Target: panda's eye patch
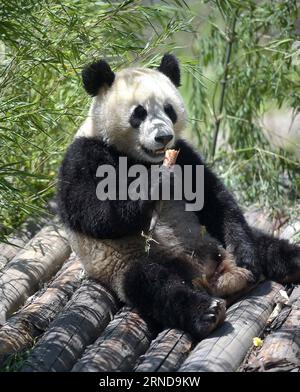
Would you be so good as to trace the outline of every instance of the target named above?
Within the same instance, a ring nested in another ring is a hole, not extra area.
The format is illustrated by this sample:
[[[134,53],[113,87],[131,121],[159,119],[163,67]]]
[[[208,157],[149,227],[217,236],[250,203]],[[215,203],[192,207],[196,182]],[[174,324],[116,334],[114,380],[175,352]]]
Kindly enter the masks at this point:
[[[173,123],[176,123],[177,119],[177,115],[172,105],[168,103],[164,105],[164,109],[165,113],[166,113]]]
[[[145,119],[147,115],[147,111],[142,105],[138,105],[134,110],[134,113],[133,111],[134,116],[142,120],[144,120]]]
[[[142,122],[146,119],[147,115],[147,111],[142,105],[138,105],[134,110],[131,115],[130,120],[130,125],[134,128],[138,128]]]

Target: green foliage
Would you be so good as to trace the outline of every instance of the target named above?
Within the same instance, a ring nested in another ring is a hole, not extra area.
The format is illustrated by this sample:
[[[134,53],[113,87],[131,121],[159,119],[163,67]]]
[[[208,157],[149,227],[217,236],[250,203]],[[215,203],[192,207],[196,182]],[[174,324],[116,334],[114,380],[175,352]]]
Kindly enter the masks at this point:
[[[2,366],[0,366],[0,373],[9,372],[20,372],[26,360],[29,356],[34,348],[30,347],[26,348],[15,354],[11,354],[7,357]]]
[[[137,63],[152,66],[157,65],[163,52],[173,51],[180,57],[184,72],[182,92],[190,112],[190,133],[194,141],[228,184],[246,201],[259,200],[261,204],[277,208],[286,204],[286,199],[295,200],[299,187],[299,163],[290,152],[272,149],[263,134],[257,120],[265,108],[285,106],[299,109],[299,69],[293,62],[292,44],[297,38],[294,25],[297,14],[296,0],[197,1],[178,0],[154,1],[39,0],[2,0],[0,7],[0,213],[2,236],[18,225],[30,214],[39,212],[54,193],[57,169],[67,145],[86,114],[89,101],[81,86],[80,72],[84,64],[94,58],[105,57],[116,68]],[[282,185],[282,174],[289,178],[289,189]],[[217,142],[214,154],[213,142],[215,138]]]
[[[89,101],[81,85],[80,72],[84,64],[94,58],[105,57],[114,66],[127,65],[138,60],[149,66],[157,63],[161,53],[173,47],[171,39],[175,32],[189,30],[191,16],[183,13],[187,8],[184,1],[172,1],[152,6],[143,5],[141,1],[101,1],[79,0],[66,1],[4,0],[0,6],[0,42],[4,44],[6,54],[0,57],[0,217],[2,224],[2,232],[7,233],[11,227],[16,226],[28,215],[39,210],[54,192],[57,168],[67,144],[86,115]]]
[[[209,8],[204,34],[200,27],[194,40],[193,54],[198,60],[199,68],[207,78],[206,89],[201,88],[194,80],[189,80],[194,92],[190,98],[190,105],[195,117],[203,121],[193,123],[193,132],[208,160],[214,163],[215,167],[223,176],[225,182],[233,188],[240,197],[249,202],[258,201],[260,205],[275,208],[281,208],[286,205],[289,198],[294,202],[298,197],[300,189],[299,162],[300,146],[294,146],[295,155],[291,155],[288,151],[280,150],[270,146],[259,124],[259,119],[267,108],[289,107],[299,110],[300,106],[300,61],[293,63],[292,59],[296,54],[292,44],[298,40],[295,24],[298,10],[296,0],[275,1],[263,0],[258,2],[250,0],[236,1],[206,1]],[[285,189],[283,177],[288,177],[290,190]],[[215,151],[213,142],[216,135],[219,147]]]

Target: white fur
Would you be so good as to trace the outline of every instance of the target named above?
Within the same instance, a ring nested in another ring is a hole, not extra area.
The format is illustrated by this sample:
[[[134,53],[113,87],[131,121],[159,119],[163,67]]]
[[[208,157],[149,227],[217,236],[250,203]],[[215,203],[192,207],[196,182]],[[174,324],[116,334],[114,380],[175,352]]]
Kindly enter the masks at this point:
[[[201,227],[196,217],[193,213],[186,212],[184,208],[184,202],[178,201],[170,201],[162,208],[160,220],[157,225],[153,234],[155,241],[151,242],[150,253],[151,257],[146,257],[145,248],[145,239],[141,233],[134,235],[130,235],[117,239],[111,239],[99,240],[68,230],[68,236],[72,248],[81,261],[88,276],[113,289],[121,300],[126,302],[126,297],[123,290],[123,281],[126,270],[135,262],[148,259],[150,263],[154,256],[159,260],[163,260],[165,255],[185,257],[189,260],[193,257],[194,251],[201,240],[200,231]],[[203,266],[201,259],[202,255],[198,261],[194,258],[195,269],[199,269],[199,275],[200,277]]]
[[[158,134],[173,134],[175,138],[165,147],[172,148],[176,138],[184,128],[186,123],[186,111],[180,94],[168,77],[158,71],[140,68],[129,68],[118,72],[111,87],[101,88],[98,95],[93,100],[87,118],[78,131],[75,137],[102,137],[107,143],[116,147],[120,152],[139,159],[157,162],[163,160],[163,155],[156,158],[148,156],[140,146],[143,146],[150,150],[155,150],[163,147],[153,139]],[[122,285],[125,270],[134,262],[145,256],[145,241],[140,232],[136,235],[113,240],[96,240],[74,232],[69,232],[70,243],[82,262],[88,275],[112,287],[121,299],[125,300]],[[183,204],[176,202],[176,207],[170,202],[163,210],[154,235],[159,243],[159,247],[153,241],[151,248],[151,254],[157,253],[162,258],[164,252],[169,252],[181,254],[187,252],[188,258],[199,241],[200,226],[198,221],[193,214],[185,213]],[[134,108],[139,105],[144,106],[147,111],[147,117],[138,129],[131,128],[129,120]],[[172,105],[177,115],[177,120],[174,125],[164,111],[164,107],[167,103]]]
[[[176,138],[184,128],[186,123],[186,110],[180,94],[169,78],[157,70],[153,70],[141,68],[128,68],[116,73],[115,79],[111,88],[101,88],[98,95],[93,99],[89,113],[87,118],[78,131],[76,137],[82,136],[89,137],[101,136],[106,142],[115,146],[118,150],[136,158],[157,162],[163,160],[163,155],[156,157],[150,157],[142,150],[141,145],[149,150],[156,150],[164,147],[154,139],[156,135],[167,134],[174,134],[173,140],[169,142],[166,148],[172,148]],[[129,120],[134,108],[139,105],[144,106],[148,113],[146,119],[141,125],[139,129],[133,129],[130,125]],[[176,112],[177,116],[177,121],[174,125],[164,111],[164,105],[167,103],[171,104]]]

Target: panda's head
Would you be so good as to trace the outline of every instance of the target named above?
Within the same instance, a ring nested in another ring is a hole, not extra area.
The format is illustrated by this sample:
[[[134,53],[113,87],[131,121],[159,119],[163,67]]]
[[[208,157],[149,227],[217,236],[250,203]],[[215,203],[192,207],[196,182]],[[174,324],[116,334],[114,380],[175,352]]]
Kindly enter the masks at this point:
[[[180,94],[177,89],[180,83],[180,72],[178,62],[173,55],[165,54],[158,69],[138,68],[126,68],[114,74],[109,65],[103,60],[91,64],[84,68],[82,74],[84,87],[89,94],[94,97],[88,118],[79,131],[77,136],[95,137],[100,136],[109,144],[114,146],[120,152],[139,160],[153,162],[159,162],[163,160],[165,150],[173,146],[179,133],[184,129],[186,120],[186,111]]]

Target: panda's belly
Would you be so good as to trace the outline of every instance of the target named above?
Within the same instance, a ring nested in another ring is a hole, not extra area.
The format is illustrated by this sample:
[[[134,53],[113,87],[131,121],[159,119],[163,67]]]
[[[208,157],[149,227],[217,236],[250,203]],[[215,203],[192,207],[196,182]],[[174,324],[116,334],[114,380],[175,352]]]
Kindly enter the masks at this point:
[[[88,276],[112,287],[117,293],[122,300],[124,297],[122,290],[122,281],[125,271],[133,262],[141,260],[147,261],[153,257],[161,259],[165,253],[172,254],[192,253],[200,239],[200,226],[196,217],[193,213],[184,211],[184,203],[176,201],[163,202],[162,210],[152,238],[158,242],[150,241],[150,258],[148,258],[145,249],[146,242],[141,233],[116,239],[104,239],[98,240],[73,231],[69,231],[69,238],[71,247],[80,259]]]
[[[179,201],[167,201],[163,203],[160,218],[155,230],[155,239],[160,243],[164,243],[170,247],[170,251],[173,249],[184,249],[188,252],[193,251],[196,247],[200,240],[203,229],[196,216],[193,212],[185,211],[185,202]]]
[[[80,259],[88,276],[98,280],[103,283],[108,285],[112,284],[112,279],[122,271],[124,272],[127,267],[134,261],[139,259],[145,253],[144,240],[141,235],[134,235],[116,239],[104,239],[98,240],[76,232],[69,231],[69,238],[71,247]]]

